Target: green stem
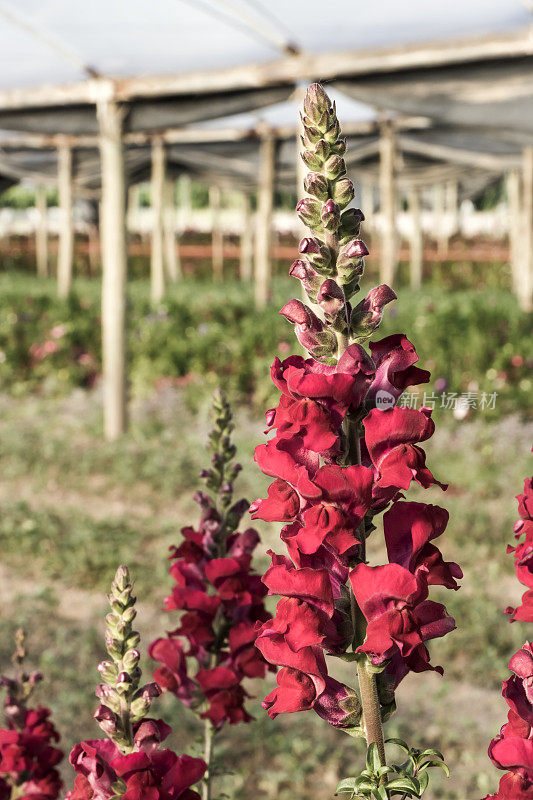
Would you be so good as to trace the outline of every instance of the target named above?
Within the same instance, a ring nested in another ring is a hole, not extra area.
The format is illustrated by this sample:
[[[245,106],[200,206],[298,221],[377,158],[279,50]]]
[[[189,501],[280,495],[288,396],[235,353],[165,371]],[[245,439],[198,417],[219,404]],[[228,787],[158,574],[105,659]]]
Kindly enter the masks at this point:
[[[213,728],[210,720],[205,718],[204,729],[204,760],[207,766],[202,785],[202,800],[211,800],[211,763],[213,751]]]
[[[358,662],[357,669],[362,709],[362,724],[367,746],[376,743],[382,765],[386,764],[383,727],[375,674],[371,671],[369,662],[367,658]],[[348,417],[345,421],[345,429],[347,441],[347,454],[346,463],[352,465],[361,465],[360,435],[359,422]],[[354,652],[363,637],[362,632],[365,628],[366,621],[356,602],[352,588],[350,584],[350,600],[351,616],[354,635],[352,641]],[[358,528],[357,534],[361,544],[360,557],[363,564],[366,559],[365,525],[364,518]]]

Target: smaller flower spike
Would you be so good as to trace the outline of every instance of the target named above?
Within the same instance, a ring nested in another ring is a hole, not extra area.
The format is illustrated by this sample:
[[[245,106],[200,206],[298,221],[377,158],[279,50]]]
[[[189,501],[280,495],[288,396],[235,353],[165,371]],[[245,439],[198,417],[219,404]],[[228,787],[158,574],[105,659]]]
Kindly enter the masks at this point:
[[[133,595],[133,587],[127,566],[121,565],[116,572],[109,597],[111,612],[106,618],[107,625],[105,634],[106,648],[111,660],[101,662],[98,669],[103,681],[97,688],[96,694],[101,703],[97,709],[94,716],[101,728],[122,753],[132,753],[134,746],[134,724],[138,723],[147,715],[153,699],[162,693],[157,683],[151,683],[140,686],[142,672],[139,667],[140,652],[136,649],[140,639],[140,634],[131,627],[136,614],[134,606],[136,599]]]
[[[23,663],[26,656],[25,643],[25,632],[20,628],[15,635],[16,648],[11,660],[16,668],[16,677],[1,676],[0,683],[8,692],[3,706],[6,718],[6,728],[0,730],[0,799],[5,800],[12,798],[27,798],[27,800],[56,800],[63,786],[57,767],[63,758],[63,752],[54,745],[60,738],[49,717],[51,712],[45,707],[28,708],[27,703],[36,685],[43,678],[38,672],[26,673],[23,668]]]
[[[106,645],[110,660],[102,662],[98,668],[104,682],[97,687],[96,693],[101,702],[94,717],[108,738],[82,741],[73,747],[69,759],[77,774],[74,787],[66,796],[66,800],[182,800],[200,800],[200,796],[190,788],[202,779],[206,770],[205,761],[185,755],[178,756],[171,750],[161,749],[160,744],[171,732],[170,727],[160,720],[146,718],[153,699],[162,693],[157,683],[140,684],[142,674],[138,664],[140,656],[136,647],[139,642],[139,634],[131,628],[135,615],[133,587],[127,566],[120,566],[115,575],[109,597],[111,612],[106,619]]]

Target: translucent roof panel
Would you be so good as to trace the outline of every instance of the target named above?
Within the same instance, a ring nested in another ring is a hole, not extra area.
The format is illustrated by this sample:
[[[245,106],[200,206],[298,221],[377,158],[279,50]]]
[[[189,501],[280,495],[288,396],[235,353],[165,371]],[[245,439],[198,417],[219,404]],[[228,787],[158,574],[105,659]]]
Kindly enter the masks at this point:
[[[0,0],[0,89],[76,81],[86,76],[85,66],[90,66],[105,76],[133,76],[178,73],[269,61],[281,55],[277,44],[290,41],[309,53],[359,49],[420,42],[473,34],[501,33],[531,23],[531,14],[520,0],[451,0],[443,4],[426,0],[374,0],[363,2],[352,0],[329,0],[326,6],[317,0],[154,0],[148,4],[143,0],[93,0],[89,3],[72,0]]]

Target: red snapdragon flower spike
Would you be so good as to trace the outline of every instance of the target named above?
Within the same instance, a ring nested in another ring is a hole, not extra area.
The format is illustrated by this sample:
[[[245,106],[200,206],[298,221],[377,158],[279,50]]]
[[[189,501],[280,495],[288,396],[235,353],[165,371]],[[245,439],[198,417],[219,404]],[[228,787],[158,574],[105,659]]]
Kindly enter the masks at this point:
[[[276,479],[268,488],[268,497],[265,499],[258,499],[253,502],[250,507],[250,512],[253,519],[259,518],[265,521],[273,521],[286,522],[295,520],[300,510],[300,498],[297,492],[293,489],[289,483],[281,479]]]
[[[435,484],[444,489],[448,487],[435,479],[430,471],[425,465],[425,453],[417,444],[430,438],[434,431],[434,424],[431,418],[431,410],[426,408],[419,410],[400,407],[382,409],[374,409],[364,418],[365,442],[369,455],[377,474],[375,485],[375,495],[379,500],[383,497],[390,499],[394,494],[393,489],[407,490],[414,479],[425,488]]]
[[[419,671],[430,669],[442,670],[430,666],[424,642],[444,635],[455,628],[455,621],[447,615],[444,605],[427,600],[427,583],[404,568],[396,564],[373,567],[359,563],[349,575],[355,598],[368,623],[365,643],[358,647],[358,652],[367,653],[374,664],[379,665],[394,657],[399,657],[406,667]]]
[[[301,437],[296,436],[290,439],[274,439],[255,448],[254,458],[262,472],[273,477],[282,479],[300,493],[307,497],[319,496],[319,491],[311,481],[319,467],[319,460],[318,455],[305,449]]]
[[[378,341],[369,343],[372,359],[376,367],[376,374],[368,393],[367,398],[373,400],[379,392],[386,392],[397,400],[408,386],[426,383],[430,380],[430,373],[426,370],[421,369],[413,365],[418,361],[418,356],[412,343],[402,334],[394,334]]]
[[[462,578],[462,571],[455,562],[444,562],[441,552],[429,541],[443,534],[450,516],[446,510],[434,505],[412,502],[403,502],[399,501],[394,503],[384,515],[383,520],[385,539],[389,562],[398,564],[416,575],[421,572],[429,585],[442,585],[451,589],[458,589],[457,579]]]

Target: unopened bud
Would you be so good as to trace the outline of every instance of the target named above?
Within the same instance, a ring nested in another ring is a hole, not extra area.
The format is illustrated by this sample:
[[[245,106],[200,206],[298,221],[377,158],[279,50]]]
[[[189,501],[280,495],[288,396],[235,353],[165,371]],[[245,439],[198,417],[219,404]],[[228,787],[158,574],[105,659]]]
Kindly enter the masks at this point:
[[[345,174],[346,170],[344,159],[336,154],[331,154],[324,163],[324,173],[327,178],[331,180],[334,180]]]
[[[339,235],[342,240],[358,236],[360,231],[361,222],[365,220],[364,215],[360,209],[351,208],[344,211],[341,215],[341,222],[339,230]]]
[[[329,196],[329,187],[327,179],[323,176],[315,172],[311,172],[306,175],[304,182],[304,188],[307,193],[312,195],[321,201],[327,200]]]
[[[117,677],[118,673],[118,669],[116,665],[112,662],[108,661],[104,661],[99,664],[97,668],[103,680],[107,683],[114,683]]]
[[[299,247],[299,253],[305,256],[307,260],[314,270],[320,274],[326,276],[331,276],[334,272],[334,265],[332,262],[331,251],[326,245],[316,238],[307,237],[301,240]]]
[[[94,718],[105,733],[112,737],[117,731],[119,727],[119,717],[111,709],[104,705],[100,705],[94,713]]]
[[[334,182],[332,186],[332,198],[342,210],[353,200],[355,192],[354,191],[354,187],[352,182],[348,177],[343,177]]]
[[[133,682],[132,677],[128,672],[124,671],[119,673],[117,678],[116,685],[117,690],[121,693],[126,693],[131,687]]]
[[[371,290],[365,298],[353,310],[351,316],[351,330],[353,338],[357,341],[363,341],[368,338],[381,322],[383,315],[383,307],[396,298],[396,295],[391,288],[384,284]]]
[[[289,272],[290,275],[300,280],[305,291],[312,302],[316,302],[317,293],[322,283],[322,276],[317,273],[310,265],[309,263],[299,260],[294,261]]]
[[[330,199],[323,205],[321,212],[321,221],[326,231],[335,232],[338,228],[340,224],[340,210],[338,205],[334,201]]]
[[[295,333],[301,345],[307,349],[314,358],[332,358],[335,352],[337,342],[334,332],[328,329],[320,319],[314,314],[312,310],[299,300],[292,299],[281,309],[280,314],[284,316],[291,322],[295,324]]]
[[[338,315],[345,306],[345,301],[344,294],[342,290],[335,281],[328,279],[321,286],[317,295],[317,302],[324,312],[326,319],[335,320]]]
[[[305,115],[309,118],[310,122],[319,127],[323,124],[323,120],[327,119],[332,110],[331,102],[323,87],[319,83],[314,83],[309,86],[306,92],[303,105]]]
[[[123,658],[123,662],[124,668],[127,672],[130,672],[136,668],[139,662],[140,658],[140,654],[138,650],[133,648],[126,652]]]
[[[321,204],[318,200],[310,198],[304,198],[297,203],[296,211],[302,223],[313,230],[319,230],[321,227]]]

